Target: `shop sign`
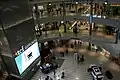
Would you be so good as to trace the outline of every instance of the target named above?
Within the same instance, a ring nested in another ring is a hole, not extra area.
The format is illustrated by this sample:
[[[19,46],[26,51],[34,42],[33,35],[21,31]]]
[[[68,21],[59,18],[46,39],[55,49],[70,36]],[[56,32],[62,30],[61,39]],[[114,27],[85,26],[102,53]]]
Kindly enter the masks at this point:
[[[120,4],[111,4],[111,6],[120,6]]]
[[[38,40],[35,40],[33,41],[27,45],[26,46],[22,45],[19,50],[14,49],[13,53],[14,51],[14,55],[18,55],[22,53],[27,49]]]
[[[14,54],[17,55],[18,55],[24,52],[25,51],[24,46],[20,46],[22,47],[18,50],[14,50]]]

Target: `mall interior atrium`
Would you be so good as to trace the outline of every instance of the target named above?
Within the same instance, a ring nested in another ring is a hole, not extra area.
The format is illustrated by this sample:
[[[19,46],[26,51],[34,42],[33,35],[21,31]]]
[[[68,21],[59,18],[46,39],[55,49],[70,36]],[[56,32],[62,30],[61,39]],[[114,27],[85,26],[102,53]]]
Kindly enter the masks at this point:
[[[0,80],[120,80],[120,0],[0,0]]]

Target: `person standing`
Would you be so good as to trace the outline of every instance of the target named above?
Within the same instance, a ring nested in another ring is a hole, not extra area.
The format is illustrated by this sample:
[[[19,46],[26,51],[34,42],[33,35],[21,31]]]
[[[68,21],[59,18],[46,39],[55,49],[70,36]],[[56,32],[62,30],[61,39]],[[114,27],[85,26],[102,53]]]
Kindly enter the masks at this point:
[[[56,73],[55,69],[53,70],[54,74],[54,78],[56,74]]]
[[[71,42],[71,48],[73,48],[73,44]]]
[[[94,46],[95,51],[97,52],[97,46]]]
[[[77,29],[77,24],[76,24],[73,29],[73,31],[76,37],[77,35],[78,31],[77,33],[78,30]]]
[[[68,57],[68,48],[66,48],[66,54]]]
[[[64,80],[65,74],[64,70],[63,68],[61,78],[63,78]]]
[[[74,60],[77,60],[77,55],[78,55],[76,51],[74,53]]]
[[[49,80],[49,76],[48,75],[45,79],[45,80]]]
[[[80,41],[78,39],[78,47],[80,45]]]
[[[59,37],[61,37],[61,32],[59,30]]]
[[[84,60],[84,55],[82,55],[80,59],[81,62],[85,61]]]
[[[80,46],[82,46],[82,42],[80,40],[79,44],[80,42]]]
[[[62,14],[62,10],[63,9],[59,8],[60,16]]]
[[[108,79],[113,79],[113,77],[112,73],[108,70],[107,71],[106,69],[105,74]]]
[[[76,39],[74,43],[74,44],[76,48],[77,43]]]
[[[80,56],[78,55],[77,55],[77,60],[78,64],[80,60]]]
[[[60,80],[60,75],[58,75],[57,78],[57,80]]]

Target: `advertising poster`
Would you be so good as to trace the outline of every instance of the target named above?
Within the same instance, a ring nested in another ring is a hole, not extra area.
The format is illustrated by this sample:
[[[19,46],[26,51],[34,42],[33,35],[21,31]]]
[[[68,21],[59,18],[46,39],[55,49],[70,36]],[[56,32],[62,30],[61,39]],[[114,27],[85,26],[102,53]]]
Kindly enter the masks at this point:
[[[16,64],[18,68],[19,73],[22,74],[33,62],[34,61],[40,56],[40,50],[39,52],[38,42],[35,42],[35,43],[22,53],[18,55],[15,59]]]

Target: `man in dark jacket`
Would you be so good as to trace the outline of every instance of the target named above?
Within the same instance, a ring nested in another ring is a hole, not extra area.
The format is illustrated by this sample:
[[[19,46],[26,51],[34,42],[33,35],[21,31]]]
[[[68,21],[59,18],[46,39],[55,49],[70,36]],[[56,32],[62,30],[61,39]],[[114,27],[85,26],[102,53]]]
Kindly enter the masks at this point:
[[[106,70],[105,74],[108,79],[112,79],[113,77],[112,73],[108,70]]]

